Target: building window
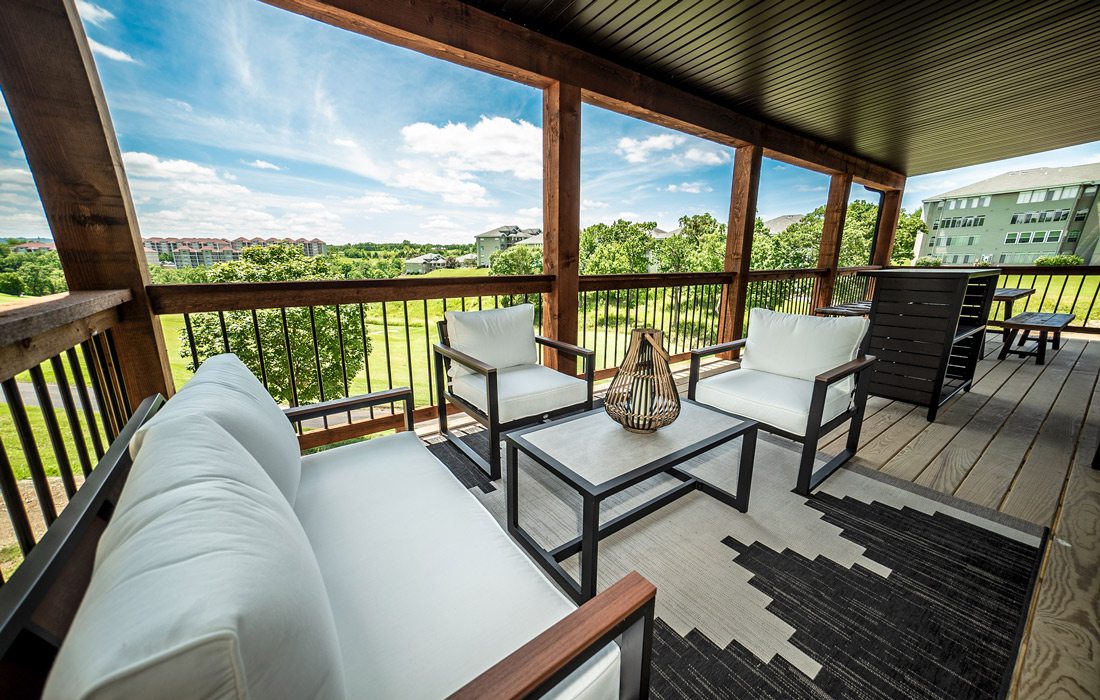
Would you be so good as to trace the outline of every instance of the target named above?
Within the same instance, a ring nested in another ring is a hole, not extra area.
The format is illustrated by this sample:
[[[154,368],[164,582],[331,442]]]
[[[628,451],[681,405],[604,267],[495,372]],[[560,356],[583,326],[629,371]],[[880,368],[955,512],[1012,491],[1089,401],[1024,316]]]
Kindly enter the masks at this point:
[[[1012,244],[1016,243],[1017,239],[1017,233],[1014,232],[1006,234],[1005,241],[1006,244]]]
[[[1091,186],[1087,186],[1084,191],[1084,195],[1088,196],[1096,194],[1097,188],[1096,184]]]
[[[1017,203],[1030,203],[1030,192],[1025,191],[1019,193],[1018,196]]]
[[[986,216],[982,215],[975,218],[975,222],[974,222],[976,226],[984,226]]]
[[[1069,199],[1074,198],[1077,196],[1079,188],[1077,185],[1062,188],[1061,197],[1063,199]]]
[[[968,241],[967,245],[970,246],[974,246],[977,240],[975,236],[970,236],[969,238],[968,236]]]
[[[1057,242],[1060,240],[1062,232],[1060,231],[1049,231],[1046,237],[1046,242]]]
[[[1062,209],[1055,212],[1054,221],[1063,221],[1068,219],[1069,215],[1069,209]]]
[[[970,204],[968,205],[972,208],[975,208],[979,206],[979,198],[975,197],[970,199]]]
[[[1040,243],[1044,242],[1044,232],[1038,231],[1033,234],[1032,241],[1034,243]]]
[[[1079,239],[1081,231],[1079,230],[1072,230],[1068,232],[1067,241],[1070,242],[1077,242]]]
[[[955,210],[954,209],[956,208],[957,200],[950,200],[949,205],[949,209]]]
[[[932,230],[938,230],[940,226],[940,222],[941,221],[937,220],[933,222],[932,226]]]
[[[964,221],[963,226],[969,227],[974,225],[974,221],[975,217],[971,216],[967,216]]]
[[[951,246],[953,243],[953,238],[947,236],[944,240],[944,245],[947,246]]]
[[[1023,213],[1014,213],[1011,218],[1010,224],[1017,224],[1022,222]]]
[[[1021,232],[1018,237],[1018,243],[1022,243],[1021,244],[1030,242],[1031,238],[1031,232]]]
[[[969,255],[964,255],[962,259],[963,264],[971,262],[971,256]]]
[[[1082,221],[1086,218],[1088,213],[1088,209],[1080,209],[1075,212],[1074,221]],[[1068,215],[1068,209],[1067,212]]]
[[[990,206],[991,200],[991,196],[986,196],[981,197],[980,206],[985,207]]]

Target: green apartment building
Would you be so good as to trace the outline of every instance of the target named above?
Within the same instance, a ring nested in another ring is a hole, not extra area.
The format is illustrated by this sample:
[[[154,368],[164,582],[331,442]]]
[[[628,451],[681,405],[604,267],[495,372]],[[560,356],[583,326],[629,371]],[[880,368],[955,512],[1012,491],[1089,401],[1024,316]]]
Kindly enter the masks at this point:
[[[1100,172],[1100,163],[1065,167],[1032,169],[1005,173],[923,200],[923,217],[930,231],[916,241],[917,255],[938,257],[946,264],[990,263],[1012,265],[1028,265],[1041,256],[1060,254],[1077,254],[1088,264],[1100,264],[1100,225],[1096,203]]]

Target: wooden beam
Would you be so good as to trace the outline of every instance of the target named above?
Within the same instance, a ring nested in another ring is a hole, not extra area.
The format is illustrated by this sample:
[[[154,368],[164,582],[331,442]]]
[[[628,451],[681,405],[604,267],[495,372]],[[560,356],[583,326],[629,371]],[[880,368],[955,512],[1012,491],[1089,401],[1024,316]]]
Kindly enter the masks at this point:
[[[830,306],[835,284],[845,220],[853,177],[848,174],[838,174],[831,176],[819,252],[818,267],[826,270],[826,274],[817,282],[814,303],[814,308]]]
[[[860,183],[885,188],[897,188],[904,177],[897,171],[714,102],[500,18],[458,0],[407,0],[403,2],[381,2],[377,0],[264,0],[268,3],[348,30],[443,59],[543,88],[557,81],[579,87],[584,101],[735,147],[750,143],[762,145],[768,156],[831,173],[848,173]]]
[[[902,189],[884,191],[880,205],[879,224],[875,239],[874,255],[870,264],[885,267],[891,265],[892,253],[901,211]]]
[[[543,271],[556,277],[552,289],[546,296],[543,309],[543,332],[547,337],[575,344],[578,336],[578,300],[579,278],[581,117],[580,90],[571,84],[554,83],[544,89],[543,112],[543,184],[544,220]],[[544,361],[549,366],[571,375],[576,374],[576,360],[573,356],[548,350]]]
[[[105,332],[115,326],[119,320],[118,308],[111,307],[51,328],[33,336],[14,343],[0,345],[0,381],[4,381],[13,377],[54,357],[99,333]]]
[[[12,303],[0,305],[0,346],[22,343],[51,330],[67,325],[102,311],[114,308],[133,299],[129,290],[106,290],[95,292],[71,292],[39,297],[31,297]]]
[[[0,4],[0,84],[34,178],[70,290],[77,291],[126,288],[133,298],[119,307],[119,322],[114,331],[118,355],[131,404],[137,406],[145,396],[158,393],[168,396],[174,389],[160,324],[153,316],[145,290],[149,277],[139,231],[119,149],[88,42],[73,0],[6,0]]]
[[[718,342],[723,343],[738,339],[743,336],[747,288],[749,277],[762,157],[762,147],[752,145],[738,147],[735,154],[724,266],[725,271],[733,275],[732,283],[724,286],[722,299]],[[725,353],[723,359],[733,359],[733,353]]]
[[[511,294],[537,294],[552,290],[553,275],[530,275],[526,276],[451,278],[447,277],[301,281],[297,282],[281,282],[151,285],[146,289],[156,314],[166,314],[363,303],[506,295]]]

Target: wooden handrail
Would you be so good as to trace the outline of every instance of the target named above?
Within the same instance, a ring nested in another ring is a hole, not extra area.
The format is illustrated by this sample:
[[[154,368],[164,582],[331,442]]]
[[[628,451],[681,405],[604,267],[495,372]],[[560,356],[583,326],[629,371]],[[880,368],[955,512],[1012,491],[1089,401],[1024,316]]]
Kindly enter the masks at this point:
[[[0,346],[23,343],[33,338],[109,309],[115,308],[131,300],[133,294],[128,290],[106,290],[100,291],[69,292],[41,297],[31,297],[12,303],[0,305]]]
[[[551,275],[528,275],[469,278],[458,277],[296,281],[290,282],[252,282],[193,284],[149,285],[147,289],[155,314],[167,314],[328,305],[519,294],[533,294],[550,292],[555,278]]]
[[[764,270],[751,270],[748,275],[749,281],[778,281],[809,278],[819,278],[825,276],[829,270],[822,268],[812,268],[800,269],[796,268],[794,269]]]

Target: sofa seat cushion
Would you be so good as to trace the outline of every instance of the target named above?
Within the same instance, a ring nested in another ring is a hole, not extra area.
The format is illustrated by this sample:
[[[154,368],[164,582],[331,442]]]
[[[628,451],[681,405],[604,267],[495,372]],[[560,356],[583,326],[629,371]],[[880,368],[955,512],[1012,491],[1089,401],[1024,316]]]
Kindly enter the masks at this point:
[[[575,609],[574,604],[557,591],[503,531],[489,513],[411,433],[401,433],[304,456],[303,476],[295,508],[314,548],[331,602],[344,659],[349,698],[440,698],[449,695]],[[618,687],[618,647],[612,643],[555,688],[561,697],[615,697]]]
[[[529,303],[510,307],[477,311],[448,311],[445,315],[450,346],[483,362],[498,369],[537,362],[538,356],[534,332],[534,307]],[[473,372],[456,362],[451,362],[450,376],[457,376]]]
[[[344,698],[344,675],[336,630],[322,578],[307,538],[289,504],[250,454],[210,419],[189,416],[159,422],[148,430],[111,520],[98,544],[91,581],[49,676],[44,697],[69,700],[120,698]]]
[[[870,321],[864,317],[818,317],[799,314],[788,314],[754,307],[750,313],[746,348],[741,363],[741,368],[756,370],[811,381],[819,374],[842,365],[856,358]],[[854,385],[854,379],[850,377],[840,381],[845,391],[850,391]]]
[[[201,364],[194,377],[149,421],[138,431],[130,445],[131,455],[139,454],[146,432],[159,423],[181,416],[209,418],[222,427],[255,458],[290,503],[294,502],[300,477],[301,461],[299,444],[293,426],[254,374],[233,354],[222,354],[209,358]]]
[[[696,390],[696,400],[740,416],[747,417],[800,436],[805,436],[814,382],[748,369],[739,369],[722,373],[699,381]],[[827,389],[822,421],[826,422],[849,410],[851,394],[838,383]]]
[[[499,370],[497,376],[499,422],[506,423],[522,418],[541,415],[557,409],[585,402],[588,396],[587,382],[540,365],[530,364]],[[488,413],[487,380],[483,374],[466,374],[454,377],[452,384],[454,394],[466,400],[484,412]]]

